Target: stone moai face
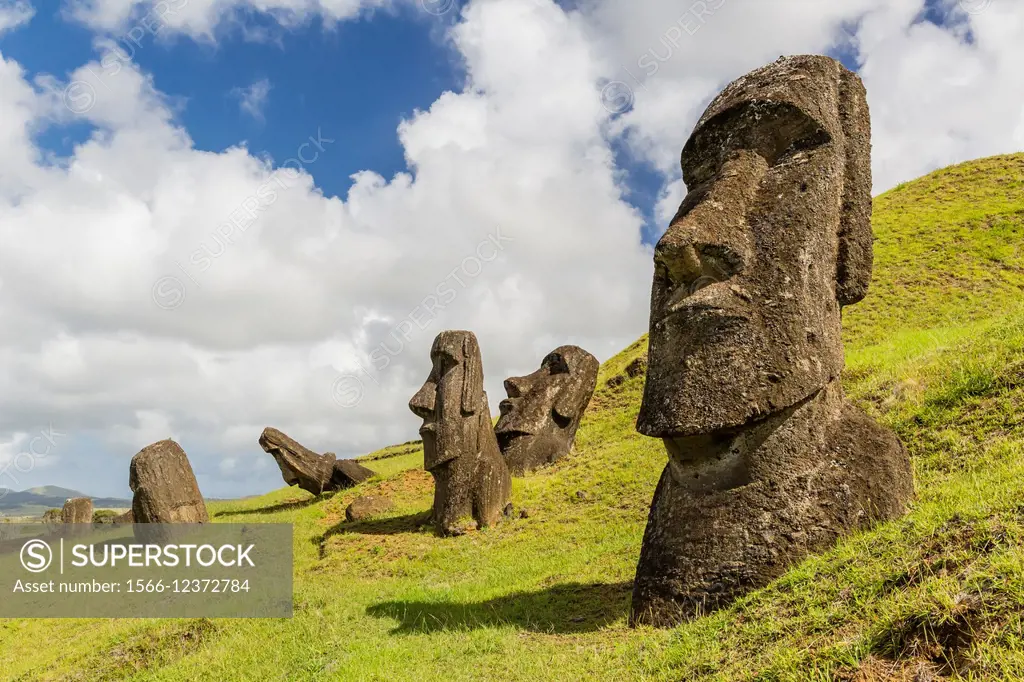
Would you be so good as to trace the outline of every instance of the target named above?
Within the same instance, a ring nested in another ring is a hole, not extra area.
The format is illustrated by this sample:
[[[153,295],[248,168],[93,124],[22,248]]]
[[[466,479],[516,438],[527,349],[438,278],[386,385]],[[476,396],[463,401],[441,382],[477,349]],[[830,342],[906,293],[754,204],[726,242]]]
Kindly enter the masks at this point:
[[[472,332],[456,331],[443,331],[436,337],[431,350],[432,369],[426,381],[409,403],[411,411],[424,420],[420,432],[423,442],[425,461],[424,468],[429,471],[464,454],[477,452],[480,426],[479,413],[484,400],[482,364],[478,342]]]
[[[581,419],[595,389],[599,363],[593,355],[576,346],[562,346],[549,353],[543,360],[539,369],[528,376],[508,378],[504,383],[508,398],[499,404],[501,416],[495,428],[500,448],[512,473],[521,474],[554,462],[568,454],[571,449]]]
[[[727,87],[706,110],[682,152],[683,177],[689,192],[656,249],[651,303],[649,367],[637,429],[646,435],[668,439],[720,432],[761,419],[804,400],[840,374],[843,363],[839,308],[860,301],[867,292],[872,266],[870,142],[866,94],[859,78],[828,57],[802,56],[782,60],[744,76]]]
[[[438,535],[458,535],[465,531],[465,523],[471,515],[479,528],[497,523],[508,502],[511,492],[511,477],[498,447],[483,386],[483,375],[480,351],[475,335],[465,331],[444,331],[436,337],[431,351],[432,367],[426,382],[410,401],[410,409],[424,421],[420,429],[424,451],[424,467],[435,479],[433,522]]]
[[[858,77],[827,56],[786,57],[733,82],[710,104],[683,150],[682,169],[689,192],[655,251],[647,376],[637,428],[643,434],[664,439],[669,460],[654,494],[634,582],[630,623],[668,625],[714,610],[781,575],[789,565],[854,530],[901,515],[914,490],[909,456],[896,437],[846,400],[839,379],[843,363],[840,309],[865,297],[872,269],[870,127],[865,91]]]

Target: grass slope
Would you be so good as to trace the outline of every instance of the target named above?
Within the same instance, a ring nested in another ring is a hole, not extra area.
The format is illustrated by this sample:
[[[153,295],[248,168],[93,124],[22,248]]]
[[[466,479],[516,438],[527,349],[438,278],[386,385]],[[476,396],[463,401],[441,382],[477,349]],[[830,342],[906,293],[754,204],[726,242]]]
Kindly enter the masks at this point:
[[[295,523],[295,617],[291,620],[218,620],[0,621],[0,675],[13,680],[470,680],[805,680],[1024,679],[1024,409],[1024,312],[1020,297],[1024,268],[1024,154],[965,163],[900,187],[876,199],[876,279],[867,301],[846,312],[848,364],[844,379],[851,397],[899,434],[914,456],[919,496],[906,518],[847,539],[830,552],[808,559],[777,581],[726,610],[669,631],[626,627],[630,586],[650,500],[665,458],[659,443],[632,430],[644,379],[606,384],[646,349],[644,338],[604,364],[573,455],[548,470],[514,482],[513,499],[529,515],[461,538],[437,539],[421,526],[433,492],[418,446],[406,443],[369,456],[381,476],[355,489],[318,502],[288,488],[258,499],[210,504],[215,521]],[[363,493],[386,493],[397,505],[389,518],[351,524],[341,522],[348,501]]]

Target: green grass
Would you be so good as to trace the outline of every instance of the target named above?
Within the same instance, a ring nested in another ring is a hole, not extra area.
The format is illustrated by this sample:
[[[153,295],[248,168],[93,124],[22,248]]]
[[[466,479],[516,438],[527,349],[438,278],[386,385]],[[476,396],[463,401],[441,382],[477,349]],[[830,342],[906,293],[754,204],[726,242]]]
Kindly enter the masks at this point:
[[[422,524],[433,492],[418,443],[408,443],[368,455],[363,461],[380,475],[355,489],[318,501],[290,488],[245,501],[210,503],[216,522],[289,522],[295,525],[295,617],[290,620],[0,620],[0,676],[15,680],[527,680],[925,680],[924,669],[945,679],[1024,679],[1024,309],[1021,302],[1024,154],[963,164],[898,188],[876,200],[876,274],[869,299],[845,312],[848,363],[844,380],[850,397],[899,434],[914,459],[919,495],[907,517],[847,539],[726,610],[671,630],[629,629],[626,624],[630,586],[653,489],[666,459],[660,444],[633,431],[644,379],[606,384],[646,349],[644,338],[604,364],[573,455],[548,470],[514,481],[513,500],[528,516],[458,538],[436,539]],[[365,493],[386,494],[397,506],[385,519],[343,524],[347,502]]]

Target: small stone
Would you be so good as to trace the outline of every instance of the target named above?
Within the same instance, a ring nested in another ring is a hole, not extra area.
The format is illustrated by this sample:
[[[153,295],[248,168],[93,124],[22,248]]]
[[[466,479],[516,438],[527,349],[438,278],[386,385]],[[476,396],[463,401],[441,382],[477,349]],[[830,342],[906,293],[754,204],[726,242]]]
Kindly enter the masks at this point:
[[[367,520],[379,516],[392,510],[394,506],[390,499],[379,496],[362,496],[354,500],[346,509],[345,513],[347,521],[352,522]]]

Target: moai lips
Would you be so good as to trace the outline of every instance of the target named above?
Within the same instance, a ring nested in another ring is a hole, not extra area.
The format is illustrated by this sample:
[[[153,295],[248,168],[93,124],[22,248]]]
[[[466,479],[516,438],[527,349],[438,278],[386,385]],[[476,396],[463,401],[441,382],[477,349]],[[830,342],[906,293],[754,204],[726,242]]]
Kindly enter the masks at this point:
[[[790,564],[853,530],[900,515],[914,490],[908,454],[893,434],[846,401],[839,380],[843,364],[840,310],[866,296],[872,270],[870,123],[864,88],[857,76],[829,57],[800,56],[781,59],[732,83],[708,107],[682,151],[682,170],[689,192],[656,249],[651,302],[649,364],[637,428],[641,434],[664,439],[669,458],[651,507],[634,586],[631,623],[669,625],[724,605],[782,574]]]

